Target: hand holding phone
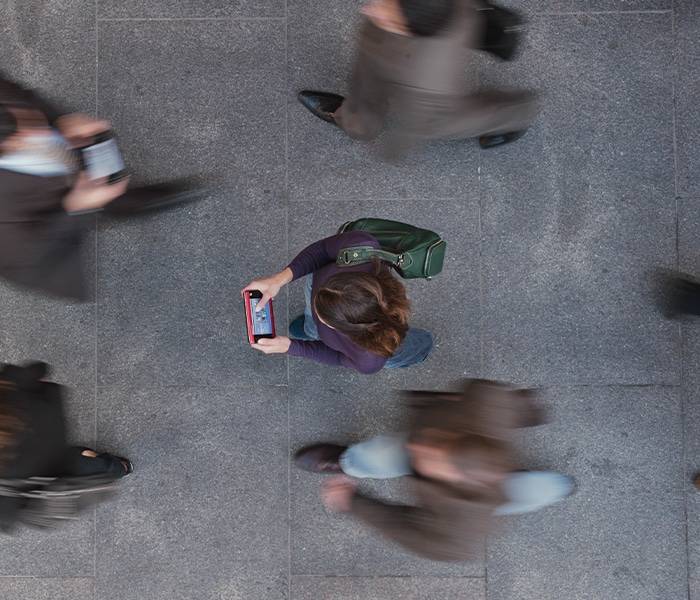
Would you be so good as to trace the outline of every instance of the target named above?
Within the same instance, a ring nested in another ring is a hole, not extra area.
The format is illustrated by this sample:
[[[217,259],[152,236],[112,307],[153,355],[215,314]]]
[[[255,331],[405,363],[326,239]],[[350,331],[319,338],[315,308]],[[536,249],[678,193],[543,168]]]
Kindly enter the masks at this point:
[[[260,339],[271,338],[275,338],[275,330],[273,306],[271,299],[263,308],[256,310],[262,300],[263,294],[258,290],[246,290],[244,293],[244,304],[246,317],[247,331],[249,343],[252,345],[256,344]]]
[[[261,293],[261,299],[257,306],[259,311],[266,305],[268,301],[276,297],[282,287],[293,280],[293,272],[287,267],[282,271],[272,276],[256,279],[250,282],[242,291],[242,296],[248,291],[256,291]]]
[[[96,134],[91,144],[79,148],[79,156],[82,168],[90,179],[94,180],[106,178],[108,184],[112,184],[125,178],[127,173],[124,162],[113,132],[109,130]]]

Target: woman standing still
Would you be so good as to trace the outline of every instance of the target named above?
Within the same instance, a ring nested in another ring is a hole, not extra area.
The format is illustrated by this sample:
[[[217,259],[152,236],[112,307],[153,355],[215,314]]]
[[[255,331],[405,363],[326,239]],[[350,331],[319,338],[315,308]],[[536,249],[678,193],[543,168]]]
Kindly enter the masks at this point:
[[[265,353],[283,353],[308,358],[325,364],[348,367],[364,374],[376,373],[383,368],[398,368],[420,363],[429,355],[433,345],[432,335],[427,331],[408,327],[410,306],[403,283],[393,275],[389,266],[378,261],[357,265],[340,267],[335,264],[340,249],[356,246],[369,246],[379,249],[380,245],[372,235],[361,231],[351,231],[329,237],[312,244],[298,254],[287,267],[275,275],[251,281],[242,291],[257,290],[263,293],[259,309],[276,296],[284,285],[305,276],[305,312],[291,323],[289,329],[291,338],[283,336],[258,341],[253,347]]]

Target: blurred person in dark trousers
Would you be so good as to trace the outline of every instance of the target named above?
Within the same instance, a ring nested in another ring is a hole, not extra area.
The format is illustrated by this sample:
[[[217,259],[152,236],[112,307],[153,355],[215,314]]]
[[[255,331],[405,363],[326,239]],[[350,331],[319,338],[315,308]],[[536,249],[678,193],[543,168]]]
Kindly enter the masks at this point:
[[[687,317],[700,317],[700,282],[695,278],[687,274],[677,272],[665,271],[658,274],[661,285],[659,303],[661,309],[666,317],[672,319],[681,319]],[[700,472],[696,472],[692,479],[696,488],[700,490]]]
[[[408,433],[382,435],[348,447],[336,444],[316,444],[299,450],[294,459],[299,468],[318,473],[345,473],[327,481],[322,493],[323,502],[329,510],[348,513],[410,551],[434,560],[459,561],[475,559],[482,555],[483,541],[491,526],[494,515],[511,515],[534,511],[560,500],[571,493],[574,487],[572,478],[553,472],[515,471],[516,455],[510,441],[514,428],[536,425],[543,421],[543,411],[530,390],[516,390],[490,381],[466,380],[461,393],[423,392],[407,392],[406,397],[412,408],[412,422]],[[358,493],[355,484],[349,477],[384,479],[403,476],[410,478],[416,505],[393,504]]]
[[[130,460],[107,453],[100,453],[83,446],[73,446],[69,444],[64,412],[63,386],[45,380],[49,372],[46,363],[33,362],[22,366],[0,364],[0,529],[9,530],[18,522],[23,520],[23,514],[31,508],[32,494],[42,489],[42,482],[30,483],[26,481],[30,478],[63,478],[98,477],[101,485],[105,486],[131,473],[133,469]],[[64,492],[68,487],[64,484],[62,488]],[[13,493],[19,490],[25,494]]]
[[[128,189],[128,178],[112,183],[91,179],[80,168],[75,149],[89,144],[95,136],[110,129],[109,122],[78,113],[65,114],[34,93],[0,75],[0,277],[21,286],[62,297],[85,301],[89,296],[82,261],[82,243],[93,220],[82,216],[88,212],[102,211],[113,216],[124,216],[168,207],[196,198],[198,194],[180,181]]]
[[[487,22],[481,11],[482,3],[476,0],[370,0],[362,9],[364,20],[361,28],[358,53],[349,86],[349,94],[345,98],[334,93],[305,90],[299,93],[299,101],[318,117],[341,128],[354,139],[371,140],[379,134],[389,116],[396,120],[389,143],[390,154],[397,154],[420,142],[436,139],[458,139],[478,137],[481,147],[489,148],[511,142],[522,136],[537,114],[537,98],[534,92],[498,90],[466,91],[465,72],[470,63],[469,50],[478,48]]]

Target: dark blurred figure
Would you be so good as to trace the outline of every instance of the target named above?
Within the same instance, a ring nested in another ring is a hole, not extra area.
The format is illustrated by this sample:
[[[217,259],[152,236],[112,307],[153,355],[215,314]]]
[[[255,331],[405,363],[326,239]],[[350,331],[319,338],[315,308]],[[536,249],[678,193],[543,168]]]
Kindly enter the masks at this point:
[[[470,93],[465,90],[465,70],[469,65],[469,49],[479,48],[483,42],[487,23],[481,0],[370,0],[363,9],[365,19],[360,33],[359,48],[347,98],[331,93],[305,90],[299,93],[300,102],[318,117],[340,127],[353,138],[367,140],[376,138],[391,111],[396,120],[389,146],[390,154],[397,154],[422,141],[436,139],[458,139],[478,137],[483,149],[511,142],[522,136],[537,114],[537,95],[529,91],[488,90]]]
[[[325,484],[322,495],[325,506],[332,511],[348,512],[409,550],[433,560],[454,561],[470,560],[481,556],[483,541],[491,526],[492,515],[508,515],[534,511],[570,495],[574,482],[566,476],[548,472],[513,471],[516,457],[509,441],[513,429],[542,423],[544,413],[531,391],[514,390],[496,383],[478,380],[466,380],[462,393],[412,392],[406,394],[413,409],[413,419],[409,433],[379,436],[349,447],[332,444],[317,444],[297,451],[295,462],[302,469],[320,473],[343,473],[353,477],[382,479],[404,476],[410,477],[417,506],[391,504],[356,493],[356,485],[346,476],[333,478]]]
[[[0,365],[0,528],[8,532],[16,523],[23,522],[36,525],[48,525],[66,518],[74,518],[77,510],[90,504],[92,500],[99,500],[115,481],[131,473],[133,469],[130,460],[105,453],[98,453],[88,448],[68,446],[64,415],[62,386],[43,380],[48,374],[48,366],[35,361],[24,366]]]
[[[661,282],[660,299],[660,307],[666,317],[674,319],[681,318],[685,316],[700,316],[700,283],[689,275],[667,271],[663,271],[658,274]],[[693,482],[696,488],[700,490],[700,471],[693,476]]]
[[[54,295],[80,300],[86,300],[90,296],[84,277],[80,246],[92,221],[80,215],[87,212],[103,211],[113,216],[128,215],[160,209],[196,199],[202,194],[183,181],[147,186],[127,190],[128,179],[109,184],[102,180],[91,180],[80,168],[75,149],[90,144],[95,136],[110,129],[109,122],[81,114],[65,114],[53,107],[34,93],[0,76],[0,276],[14,283]]]
[[[665,315],[669,318],[679,318],[686,315],[695,316],[700,316],[700,283],[688,275],[668,272],[664,272],[660,274],[662,283],[661,298],[661,307]]]

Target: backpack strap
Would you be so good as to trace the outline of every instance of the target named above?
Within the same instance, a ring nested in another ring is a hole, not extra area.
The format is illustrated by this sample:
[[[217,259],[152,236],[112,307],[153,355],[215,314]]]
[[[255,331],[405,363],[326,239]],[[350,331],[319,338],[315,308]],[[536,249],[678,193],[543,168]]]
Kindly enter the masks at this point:
[[[393,253],[385,250],[377,249],[371,246],[355,246],[344,248],[340,250],[336,260],[336,265],[341,267],[358,265],[366,263],[376,258],[391,264],[394,268],[402,268],[410,266],[413,262],[410,255],[401,253]]]

